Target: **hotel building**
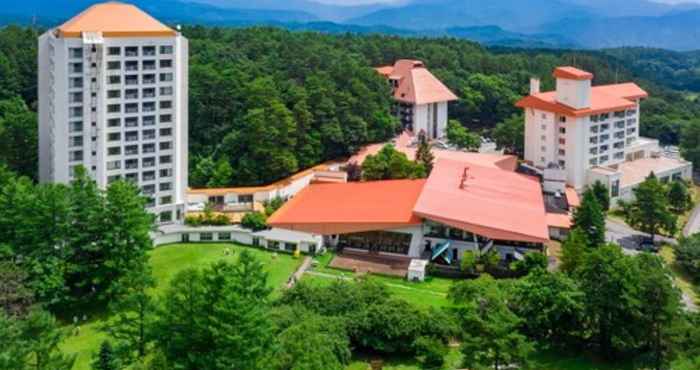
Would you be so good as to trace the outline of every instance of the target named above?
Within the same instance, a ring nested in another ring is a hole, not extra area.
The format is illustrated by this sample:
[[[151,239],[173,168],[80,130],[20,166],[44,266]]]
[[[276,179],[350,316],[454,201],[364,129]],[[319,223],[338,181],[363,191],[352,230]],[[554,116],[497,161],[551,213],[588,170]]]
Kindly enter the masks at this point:
[[[60,26],[49,30],[39,37],[38,68],[40,181],[68,183],[78,166],[83,166],[101,188],[118,179],[133,180],[150,199],[149,210],[156,214],[161,223],[177,222],[183,218],[186,199],[188,163],[188,41],[179,32],[164,25],[132,5],[115,2],[107,2],[92,6]]]
[[[520,100],[516,105],[524,110],[525,122],[525,161],[540,170],[557,168],[565,173],[562,180],[579,192],[592,183],[600,181],[609,188],[612,199],[630,199],[633,195],[632,190],[652,172],[664,181],[675,179],[690,179],[693,164],[680,159],[668,157],[663,154],[658,141],[639,136],[640,102],[649,94],[634,83],[592,86],[593,74],[573,67],[560,67],[555,69],[553,75],[556,80],[556,91],[541,92],[539,79],[531,80],[530,95]]]

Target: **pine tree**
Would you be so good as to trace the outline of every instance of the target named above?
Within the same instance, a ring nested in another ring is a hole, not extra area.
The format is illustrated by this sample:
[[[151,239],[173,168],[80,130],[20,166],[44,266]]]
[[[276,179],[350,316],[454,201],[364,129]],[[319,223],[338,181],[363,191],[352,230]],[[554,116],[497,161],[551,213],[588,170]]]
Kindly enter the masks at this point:
[[[415,161],[423,164],[425,168],[428,175],[432,172],[433,164],[435,158],[431,151],[431,146],[424,131],[421,131],[418,136],[418,145],[415,156]]]
[[[573,228],[578,228],[584,232],[586,236],[588,245],[592,247],[596,247],[605,243],[605,215],[593,191],[590,189],[585,192],[580,206],[574,211],[573,220]]]
[[[607,212],[610,208],[610,195],[609,190],[601,181],[597,181],[592,185],[591,190],[595,196],[604,212]]]
[[[588,249],[587,242],[587,238],[585,232],[579,228],[573,228],[562,245],[561,265],[560,270],[568,274],[573,274],[581,265]]]
[[[675,234],[677,218],[669,209],[669,203],[664,186],[656,177],[652,172],[646,180],[633,190],[635,198],[630,204],[626,217],[627,223],[650,235],[653,242],[655,236],[663,229],[670,234]]]
[[[685,183],[681,181],[673,181],[669,187],[668,196],[669,203],[672,209],[677,213],[682,213],[688,210],[692,205],[692,198]]]
[[[109,341],[106,340],[101,343],[100,351],[96,355],[92,362],[91,366],[93,370],[117,370],[118,368],[115,361],[113,349]]]

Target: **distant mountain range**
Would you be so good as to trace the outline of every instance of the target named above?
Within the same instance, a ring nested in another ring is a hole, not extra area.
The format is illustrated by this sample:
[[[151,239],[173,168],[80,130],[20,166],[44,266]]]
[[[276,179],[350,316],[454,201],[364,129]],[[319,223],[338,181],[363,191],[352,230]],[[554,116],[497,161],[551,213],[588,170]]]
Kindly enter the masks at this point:
[[[642,46],[681,50],[700,50],[700,4],[671,5],[644,0],[407,0],[399,5],[380,5],[344,6],[323,4],[309,0],[126,0],[135,4],[167,23],[200,24],[238,26],[262,24],[328,32],[382,33],[397,35],[449,36],[469,39],[491,45],[534,47],[598,48],[628,46]],[[0,22],[28,22],[35,18],[43,25],[55,25],[97,1],[91,0],[25,0],[0,10]]]

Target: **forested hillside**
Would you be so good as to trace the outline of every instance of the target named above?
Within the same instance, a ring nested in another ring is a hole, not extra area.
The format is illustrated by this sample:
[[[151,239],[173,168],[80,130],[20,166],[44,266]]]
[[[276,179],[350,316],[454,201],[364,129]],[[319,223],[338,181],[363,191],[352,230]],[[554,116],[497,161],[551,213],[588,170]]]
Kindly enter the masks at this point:
[[[419,58],[462,99],[450,106],[450,116],[471,130],[489,136],[498,123],[507,128],[520,120],[511,117],[520,113],[512,104],[527,92],[529,77],[543,77],[543,89],[553,89],[552,69],[559,65],[574,65],[596,73],[595,84],[634,80],[648,90],[652,96],[642,106],[642,134],[659,138],[666,144],[679,144],[683,127],[700,125],[700,100],[673,88],[696,89],[688,76],[694,71],[685,54],[673,53],[677,58],[665,58],[667,52],[648,49],[620,49],[604,51],[489,49],[468,41],[448,38],[407,38],[372,35],[332,35],[267,28],[230,29],[197,27],[182,30],[190,40],[190,172],[192,186],[256,185],[270,182],[323,161],[349,155],[366,143],[386,140],[396,133],[399,124],[389,115],[390,102],[388,85],[371,68],[390,63],[399,58]],[[0,30],[0,141],[3,148],[0,159],[16,172],[34,177],[36,172],[36,41],[38,31],[10,26]],[[515,137],[522,134],[516,126],[498,133]]]

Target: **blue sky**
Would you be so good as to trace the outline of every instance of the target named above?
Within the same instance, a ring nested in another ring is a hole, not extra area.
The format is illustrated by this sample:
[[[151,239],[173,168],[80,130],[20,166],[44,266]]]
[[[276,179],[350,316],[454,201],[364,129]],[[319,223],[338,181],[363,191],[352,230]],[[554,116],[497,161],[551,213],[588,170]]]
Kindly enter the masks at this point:
[[[317,0],[315,1],[332,4],[347,5],[363,4],[372,3],[393,3],[402,2],[406,0]],[[700,0],[651,0],[658,2],[674,4],[681,3],[700,3]]]

